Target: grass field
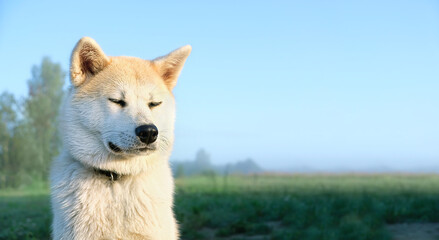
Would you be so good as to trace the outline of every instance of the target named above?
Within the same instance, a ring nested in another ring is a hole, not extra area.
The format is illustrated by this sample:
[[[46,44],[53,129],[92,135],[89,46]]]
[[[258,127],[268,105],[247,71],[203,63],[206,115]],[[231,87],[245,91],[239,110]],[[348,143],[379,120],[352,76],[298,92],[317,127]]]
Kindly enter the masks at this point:
[[[374,240],[391,239],[391,235],[386,229],[385,224],[413,222],[439,222],[439,175],[300,175],[278,176],[269,175],[247,176],[234,176],[222,177],[211,175],[176,179],[177,189],[175,207],[175,212],[181,227],[182,239],[299,239],[340,240],[347,239],[364,240],[369,239]],[[0,190],[0,239],[49,239],[51,216],[47,186],[39,186],[32,189],[12,190]]]

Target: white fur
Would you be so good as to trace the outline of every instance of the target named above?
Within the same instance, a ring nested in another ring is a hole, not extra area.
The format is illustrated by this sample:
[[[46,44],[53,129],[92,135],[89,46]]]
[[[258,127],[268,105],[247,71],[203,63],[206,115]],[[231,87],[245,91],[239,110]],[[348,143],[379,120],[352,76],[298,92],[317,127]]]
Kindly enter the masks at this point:
[[[94,41],[87,38],[80,41],[72,54],[72,68],[76,68],[72,76],[73,87],[69,90],[61,111],[61,132],[63,139],[63,148],[59,157],[54,161],[51,171],[51,199],[54,218],[52,227],[54,239],[78,239],[82,240],[107,239],[178,239],[178,230],[172,209],[174,184],[168,161],[172,148],[175,112],[175,104],[169,84],[175,85],[176,78],[167,81],[174,81],[167,85],[160,78],[160,72],[140,69],[143,63],[139,58],[132,65],[129,58],[112,58],[110,63],[92,74],[86,73],[87,69],[79,70],[75,61],[82,61],[74,54],[81,49],[81,44],[86,44],[106,59],[100,61],[111,59],[106,57]],[[134,129],[141,124],[155,124],[159,130],[158,140],[153,145],[157,150],[144,152],[136,151],[137,147],[144,147],[135,134]],[[100,169],[113,171],[123,175],[119,180],[112,181],[104,175],[98,173],[93,169]],[[120,97],[122,91],[128,106],[123,108],[107,99]],[[119,153],[112,152],[107,145],[109,141],[117,144],[123,151]],[[184,62],[191,49],[186,46],[186,54],[174,73],[177,78]],[[148,106],[148,101],[162,101],[161,105],[151,110]],[[83,74],[78,82],[73,79],[77,74]],[[138,70],[142,74],[130,74],[131,69],[133,73]],[[150,62],[145,62],[145,66],[151,66]]]

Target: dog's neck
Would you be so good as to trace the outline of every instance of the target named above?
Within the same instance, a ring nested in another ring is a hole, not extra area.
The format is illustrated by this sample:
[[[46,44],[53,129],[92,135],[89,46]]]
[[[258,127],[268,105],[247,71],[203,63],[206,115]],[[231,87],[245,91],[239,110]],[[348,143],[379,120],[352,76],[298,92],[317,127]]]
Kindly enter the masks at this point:
[[[87,164],[82,163],[81,161],[77,160],[72,156],[70,154],[70,159],[73,161],[78,163],[82,165],[83,168],[88,169],[97,174],[103,177],[105,177],[112,182],[119,180],[124,176],[126,176],[126,175],[115,172],[114,171],[106,170],[91,166]]]

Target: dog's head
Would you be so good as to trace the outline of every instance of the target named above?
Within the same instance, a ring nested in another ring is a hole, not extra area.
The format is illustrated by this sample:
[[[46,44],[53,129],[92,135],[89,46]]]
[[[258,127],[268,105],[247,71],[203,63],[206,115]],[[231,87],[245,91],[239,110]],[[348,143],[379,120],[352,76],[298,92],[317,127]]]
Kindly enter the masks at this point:
[[[72,53],[70,72],[72,86],[64,107],[61,132],[70,154],[76,159],[88,165],[118,172],[124,174],[129,174],[141,171],[154,159],[168,157],[172,148],[175,112],[175,104],[172,90],[176,84],[180,72],[191,50],[191,46],[185,46],[174,51],[167,55],[150,61],[132,57],[107,57],[99,46],[93,39],[85,37],[78,42]]]

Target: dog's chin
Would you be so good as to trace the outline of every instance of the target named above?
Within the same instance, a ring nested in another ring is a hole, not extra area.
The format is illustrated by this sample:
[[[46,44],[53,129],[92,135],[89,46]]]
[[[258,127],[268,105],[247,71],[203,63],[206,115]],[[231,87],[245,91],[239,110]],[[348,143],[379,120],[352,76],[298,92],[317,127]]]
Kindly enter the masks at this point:
[[[107,148],[112,154],[120,156],[124,156],[143,155],[148,155],[156,151],[156,147],[154,146],[142,146],[130,148],[124,148],[119,146],[112,142],[108,142],[106,146]]]

